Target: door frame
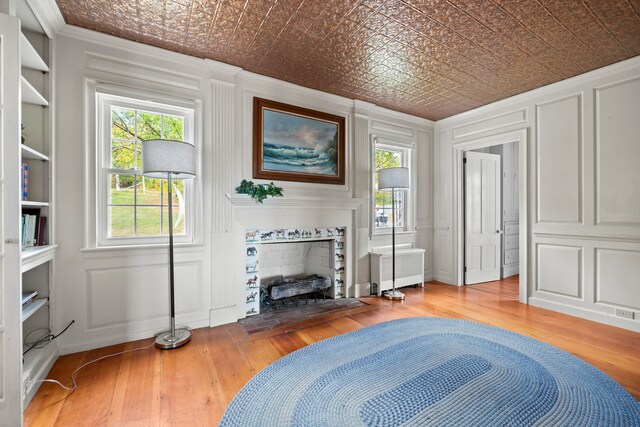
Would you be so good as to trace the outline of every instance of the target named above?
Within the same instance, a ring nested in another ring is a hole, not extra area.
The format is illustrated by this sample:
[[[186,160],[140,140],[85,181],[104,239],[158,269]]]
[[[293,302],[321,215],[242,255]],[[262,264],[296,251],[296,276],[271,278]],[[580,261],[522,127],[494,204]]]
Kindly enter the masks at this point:
[[[455,143],[452,145],[453,153],[453,189],[454,193],[453,202],[453,237],[455,258],[456,284],[460,286],[464,285],[464,202],[464,171],[463,158],[466,151],[514,142],[519,143],[519,271],[519,301],[524,304],[528,304],[528,288],[529,284],[528,257],[529,242],[528,211],[529,190],[528,181],[528,148],[527,127],[517,130]]]

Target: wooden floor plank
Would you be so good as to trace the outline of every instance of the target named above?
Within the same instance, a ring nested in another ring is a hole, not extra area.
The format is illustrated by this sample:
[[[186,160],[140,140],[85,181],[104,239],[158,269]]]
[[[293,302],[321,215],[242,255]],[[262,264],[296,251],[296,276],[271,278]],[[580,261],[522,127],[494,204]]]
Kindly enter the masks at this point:
[[[108,425],[116,427],[125,424],[136,426],[158,426],[160,413],[160,381],[158,360],[154,347],[144,350],[131,352],[124,355],[115,387],[114,395],[111,404],[111,414]],[[139,347],[128,344],[126,350],[132,350]],[[154,340],[149,340],[143,343],[149,346]]]
[[[455,287],[434,282],[427,283],[425,288],[405,288],[406,301],[394,302],[374,297],[363,298],[366,307],[249,335],[238,323],[195,330],[192,342],[177,350],[164,351],[153,348],[112,358],[89,366],[78,374],[78,390],[70,395],[53,384],[44,384],[25,412],[25,426],[110,425],[158,426],[179,425],[216,425],[233,397],[256,373],[280,357],[320,340],[388,320],[419,316],[435,316],[470,320],[506,329],[541,340],[571,353],[604,371],[640,400],[640,334],[519,303],[517,277],[506,280],[463,287]],[[68,384],[68,375],[83,363],[103,355],[143,346],[150,340],[136,342],[60,357],[49,375]]]
[[[89,365],[78,373],[77,378],[78,389],[67,397],[63,406],[54,425],[59,426],[93,425],[98,426],[108,425],[111,413],[111,406],[122,363],[123,356],[111,357]],[[127,344],[118,345],[90,351],[86,353],[85,361],[91,361],[107,355],[120,352],[126,349]]]

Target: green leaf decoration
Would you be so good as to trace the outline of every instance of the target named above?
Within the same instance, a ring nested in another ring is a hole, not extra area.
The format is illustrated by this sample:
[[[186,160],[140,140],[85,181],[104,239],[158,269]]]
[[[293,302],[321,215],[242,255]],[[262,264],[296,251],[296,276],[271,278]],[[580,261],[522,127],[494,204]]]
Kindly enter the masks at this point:
[[[241,194],[248,194],[258,202],[263,204],[263,200],[270,196],[273,197],[283,197],[283,188],[275,186],[273,182],[269,184],[261,184],[255,185],[252,181],[242,180],[241,184],[235,188],[236,193]]]

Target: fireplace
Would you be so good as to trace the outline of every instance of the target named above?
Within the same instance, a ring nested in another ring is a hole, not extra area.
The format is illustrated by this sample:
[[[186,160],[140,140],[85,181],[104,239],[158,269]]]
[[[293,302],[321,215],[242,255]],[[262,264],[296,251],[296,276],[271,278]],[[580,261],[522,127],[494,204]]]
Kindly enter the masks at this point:
[[[345,256],[346,250],[345,227],[315,228],[247,229],[245,235],[246,249],[245,276],[246,303],[245,312],[247,316],[260,313],[261,290],[261,282],[292,277],[308,276],[314,274],[329,278],[331,285],[324,295],[333,298],[341,298],[345,296]]]

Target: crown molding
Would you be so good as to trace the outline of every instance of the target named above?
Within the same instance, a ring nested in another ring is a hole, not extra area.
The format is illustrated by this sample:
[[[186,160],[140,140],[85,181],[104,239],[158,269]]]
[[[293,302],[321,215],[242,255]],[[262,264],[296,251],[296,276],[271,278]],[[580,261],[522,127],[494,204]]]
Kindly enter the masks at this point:
[[[342,107],[346,110],[352,111],[353,105],[353,100],[338,95],[299,85],[289,82],[249,71],[243,70],[238,76],[246,90],[259,92],[267,88],[278,87],[278,93],[286,92],[293,97],[297,96],[301,96],[307,99],[311,96],[315,99],[320,99],[326,102]]]
[[[236,78],[240,73],[244,71],[243,68],[217,61],[209,59],[204,59],[205,63],[210,71],[210,80],[218,81],[231,84],[236,84]]]
[[[67,24],[58,32],[58,35],[86,42],[93,43],[109,47],[119,48],[154,57],[155,58],[193,67],[201,71],[194,74],[202,74],[204,59],[165,49],[130,40],[91,30]]]
[[[435,127],[435,122],[428,119],[389,109],[367,102],[356,100],[354,102],[356,113],[362,113],[366,112],[369,116],[376,115],[383,117],[382,121],[391,118],[409,123],[413,125],[431,128]]]
[[[53,38],[66,24],[55,0],[27,0],[27,3],[33,12],[48,37]]]

